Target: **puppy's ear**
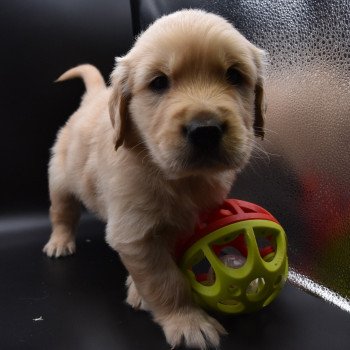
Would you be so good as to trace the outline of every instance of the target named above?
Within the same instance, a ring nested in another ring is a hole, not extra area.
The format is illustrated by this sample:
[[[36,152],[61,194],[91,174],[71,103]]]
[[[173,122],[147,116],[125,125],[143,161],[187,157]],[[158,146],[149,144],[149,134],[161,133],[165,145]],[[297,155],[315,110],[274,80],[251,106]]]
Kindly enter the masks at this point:
[[[265,52],[261,50],[255,50],[255,59],[258,73],[258,77],[255,88],[255,113],[254,126],[253,124],[255,136],[259,137],[263,139],[265,134],[264,127],[264,123],[267,106],[266,102],[266,98],[264,90],[264,68],[266,56]]]
[[[128,85],[129,76],[128,74],[129,70],[126,63],[123,62],[119,57],[117,60],[117,65],[111,76],[111,82],[112,92],[109,101],[109,112],[111,121],[114,131],[114,135],[113,139],[116,151],[122,145],[127,147],[130,146],[130,141],[128,136],[131,131],[131,123],[129,113],[129,104],[131,97]]]

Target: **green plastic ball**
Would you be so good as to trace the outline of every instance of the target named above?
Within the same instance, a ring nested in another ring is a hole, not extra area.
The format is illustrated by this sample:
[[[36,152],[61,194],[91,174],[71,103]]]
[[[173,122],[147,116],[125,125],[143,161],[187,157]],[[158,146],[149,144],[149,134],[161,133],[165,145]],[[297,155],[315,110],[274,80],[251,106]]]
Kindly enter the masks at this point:
[[[206,216],[206,219],[201,221],[194,236],[185,246],[185,250],[181,256],[179,266],[185,274],[190,282],[195,301],[204,308],[227,314],[234,314],[254,312],[270,304],[280,292],[287,279],[288,273],[287,240],[284,230],[274,217],[264,209],[254,204],[236,200],[227,200],[218,210]]]

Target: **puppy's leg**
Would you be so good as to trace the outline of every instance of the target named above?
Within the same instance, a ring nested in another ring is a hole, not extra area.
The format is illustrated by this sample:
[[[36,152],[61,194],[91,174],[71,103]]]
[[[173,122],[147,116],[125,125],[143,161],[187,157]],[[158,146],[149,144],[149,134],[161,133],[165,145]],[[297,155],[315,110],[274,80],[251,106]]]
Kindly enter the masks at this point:
[[[146,303],[145,302],[142,298],[136,287],[136,286],[131,276],[129,275],[126,280],[127,294],[126,302],[133,308],[136,309],[140,309],[145,311],[149,310]]]
[[[193,304],[189,285],[183,274],[178,268],[171,256],[162,242],[161,238],[154,237],[127,244],[119,244],[115,247],[118,251],[123,262],[131,275],[136,288],[152,313],[156,322],[162,326],[166,337],[169,344],[174,347],[180,345],[183,341],[187,346],[204,349],[208,346],[218,347],[220,335],[226,333],[224,329],[216,320],[209,316],[202,310]]]
[[[43,250],[49,257],[59,257],[73,254],[75,251],[75,231],[80,215],[80,204],[72,195],[53,192],[51,195],[50,217],[52,225],[52,233],[48,242],[44,247]]]

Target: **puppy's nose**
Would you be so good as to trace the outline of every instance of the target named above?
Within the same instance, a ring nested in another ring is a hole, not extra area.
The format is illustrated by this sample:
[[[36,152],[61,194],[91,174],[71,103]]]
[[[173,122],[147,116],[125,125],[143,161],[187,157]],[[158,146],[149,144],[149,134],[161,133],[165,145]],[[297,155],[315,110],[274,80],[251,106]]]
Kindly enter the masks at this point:
[[[207,120],[194,120],[187,124],[184,129],[186,137],[191,145],[197,148],[201,148],[208,149],[215,148],[219,145],[224,133],[224,124],[221,123],[214,119],[209,119]]]

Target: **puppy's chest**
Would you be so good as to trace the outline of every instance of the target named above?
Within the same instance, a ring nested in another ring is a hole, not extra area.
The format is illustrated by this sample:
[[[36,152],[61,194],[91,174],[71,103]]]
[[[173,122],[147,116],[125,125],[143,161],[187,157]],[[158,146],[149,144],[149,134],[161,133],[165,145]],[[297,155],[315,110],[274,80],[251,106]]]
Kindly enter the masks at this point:
[[[175,186],[164,188],[159,187],[157,191],[153,195],[158,198],[154,203],[158,203],[159,207],[157,210],[161,217],[161,221],[164,223],[183,230],[192,228],[200,212],[218,206],[222,201],[227,193],[223,190],[220,185],[214,186],[197,181],[197,183],[188,182],[186,183],[175,184]]]

